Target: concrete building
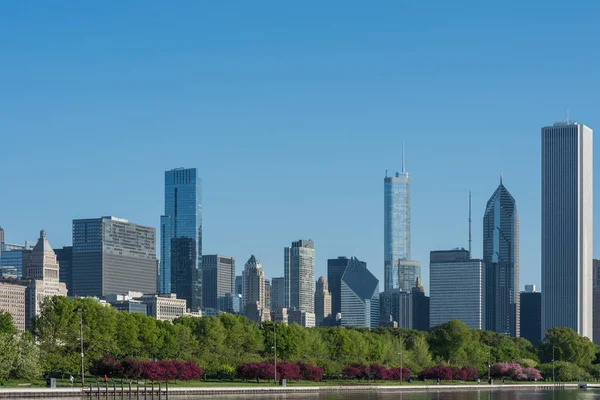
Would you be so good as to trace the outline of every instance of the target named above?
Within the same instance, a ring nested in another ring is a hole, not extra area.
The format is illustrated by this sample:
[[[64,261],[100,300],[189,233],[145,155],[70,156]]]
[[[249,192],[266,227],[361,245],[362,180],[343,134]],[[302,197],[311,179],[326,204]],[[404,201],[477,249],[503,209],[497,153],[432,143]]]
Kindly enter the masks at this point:
[[[291,247],[284,248],[284,267],[285,289],[285,307],[290,310],[299,310],[314,313],[314,286],[315,282],[314,277],[314,242],[311,240],[299,240],[292,243]]]
[[[128,220],[114,217],[102,217],[93,219],[81,219],[73,221],[72,273],[73,285],[71,295],[76,296],[92,296],[101,297],[111,294],[117,294],[129,291],[135,291],[145,293],[155,293],[156,287],[156,233],[154,228],[131,223]]]
[[[485,266],[482,260],[470,259],[469,251],[462,249],[443,251],[430,251],[430,326],[434,327],[453,319],[459,320],[474,329],[485,329]]]
[[[348,326],[368,328],[372,329],[377,327],[379,323],[379,282],[371,272],[365,266],[364,264],[354,257],[350,259],[341,280],[341,312],[342,316],[341,323],[342,326]]]
[[[272,296],[272,292],[271,281],[269,278],[265,278],[264,288],[265,290],[265,299],[264,308],[271,310]]]
[[[147,305],[138,299],[144,295],[140,293],[136,294],[130,293],[118,295],[117,294],[105,296],[104,300],[113,307],[120,311],[125,311],[131,313],[139,313],[144,315],[148,315],[148,309]]]
[[[60,269],[59,280],[65,284],[67,289],[67,294],[71,294],[73,289],[72,290],[73,283],[72,274],[73,246],[65,246],[61,249],[54,249]]]
[[[244,312],[247,319],[260,325],[265,321],[270,321],[271,316],[269,310],[262,307],[259,301],[252,303],[246,304]]]
[[[397,289],[393,289],[387,291],[381,292],[379,297],[380,307],[380,324],[383,326],[387,325],[407,329],[413,329],[413,303],[411,293]]]
[[[272,278],[271,283],[272,283],[271,288],[271,307],[270,305],[272,311],[280,309],[285,308],[285,277],[277,277],[276,278]]]
[[[486,330],[502,333],[510,337],[519,337],[520,329],[519,276],[520,272],[519,261],[519,218],[516,203],[513,197],[503,184],[501,176],[500,184],[487,203],[483,220],[483,258],[486,270]]]
[[[31,319],[40,314],[40,308],[43,301],[46,297],[59,296],[66,296],[67,292],[66,285],[59,281],[59,266],[55,253],[46,237],[46,232],[42,230],[37,243],[32,250],[29,258],[24,266],[26,278],[28,279],[28,285],[26,291],[25,318],[25,327],[29,330],[31,326]]]
[[[551,328],[558,327],[568,327],[574,329],[580,335],[593,339],[592,317],[593,313],[592,272],[593,226],[593,132],[587,126],[568,121],[541,128],[542,144],[542,268],[542,333]]]
[[[237,314],[241,313],[243,308],[242,305],[242,294],[237,294],[227,293],[218,299],[218,310],[222,312],[234,313]]]
[[[331,315],[331,294],[328,289],[328,284],[325,277],[321,276],[318,280],[316,286],[314,311],[315,309],[315,322],[318,327]]]
[[[541,318],[542,294],[536,291],[535,285],[525,285],[526,290],[520,293],[520,303],[521,337],[527,339],[536,347],[541,341],[543,336],[541,330]]]
[[[160,293],[175,293],[177,297],[187,301],[187,307],[194,311],[202,310],[202,188],[201,181],[195,168],[187,169],[179,168],[165,172],[165,213],[161,218],[161,246],[160,250],[161,265],[158,285]]]
[[[288,323],[291,324],[295,323],[301,326],[306,327],[315,327],[315,315],[314,313],[298,310],[293,310],[288,312]]]
[[[26,328],[26,312],[25,308],[26,302],[26,286],[6,283],[0,283],[0,311],[7,312],[11,314],[15,328],[20,333],[24,332]]]
[[[178,299],[175,294],[162,294],[158,295],[154,294],[146,294],[138,298],[142,303],[147,305],[147,315],[151,316],[161,321],[172,321],[177,318],[186,315],[186,299]]]
[[[327,266],[327,280],[332,299],[332,316],[341,313],[341,280],[347,266],[351,259],[341,256],[335,259],[328,259]],[[362,263],[365,268],[367,268],[367,263],[362,261],[358,261]]]
[[[243,273],[243,291],[242,295],[243,301],[243,307],[245,310],[248,305],[253,306],[258,303],[258,308],[261,310],[265,308],[265,294],[264,281],[265,283],[264,273],[262,266],[253,254],[251,256],[245,266]],[[256,318],[251,319],[256,321]]]
[[[203,302],[203,308],[218,308],[218,299],[228,293],[235,293],[235,258],[221,255],[202,255]]]
[[[412,297],[413,313],[412,311],[413,319],[413,329],[421,331],[427,331],[430,327],[430,298],[425,295],[424,287],[421,285],[420,278],[417,278],[414,286],[411,291]]]

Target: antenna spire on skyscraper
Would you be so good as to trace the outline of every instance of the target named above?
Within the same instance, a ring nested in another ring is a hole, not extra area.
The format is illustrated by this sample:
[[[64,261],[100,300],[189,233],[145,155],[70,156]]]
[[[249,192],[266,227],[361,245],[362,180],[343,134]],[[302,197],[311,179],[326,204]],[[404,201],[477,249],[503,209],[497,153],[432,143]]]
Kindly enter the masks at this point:
[[[469,220],[468,218],[469,226],[469,256],[470,260],[472,257],[471,253],[472,247],[472,243],[471,220],[471,208],[472,210],[471,203],[471,191],[469,191]]]
[[[405,142],[403,142],[402,147],[402,173],[405,173]]]

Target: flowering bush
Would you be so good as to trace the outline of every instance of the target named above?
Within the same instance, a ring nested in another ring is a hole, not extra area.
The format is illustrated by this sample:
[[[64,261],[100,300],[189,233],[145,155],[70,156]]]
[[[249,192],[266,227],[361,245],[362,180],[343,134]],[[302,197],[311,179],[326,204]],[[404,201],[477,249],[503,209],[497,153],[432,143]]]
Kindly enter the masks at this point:
[[[385,380],[389,379],[389,372],[387,367],[377,364],[372,364],[369,369],[369,375],[375,379],[380,380]]]
[[[141,379],[143,375],[143,371],[142,367],[141,362],[130,358],[127,358],[121,361],[121,371],[123,378],[132,380],[136,380]]]
[[[278,363],[277,364],[277,378],[280,379],[294,380],[299,381],[301,378],[300,366],[299,365],[283,361]]]
[[[342,375],[351,378],[363,378],[369,376],[366,372],[366,366],[365,366],[358,364],[353,364],[345,367],[342,372]]]
[[[164,361],[151,361],[141,362],[142,377],[149,380],[156,381],[166,381],[178,379],[188,381],[192,379],[201,379],[204,371],[193,361],[182,362],[176,360]]]
[[[121,365],[112,355],[108,354],[104,354],[100,359],[94,361],[89,371],[94,375],[99,376],[104,376],[115,377],[121,375]]]
[[[298,365],[300,368],[300,372],[303,380],[314,381],[321,381],[324,373],[323,369],[317,366],[309,364],[299,363]]]
[[[394,368],[390,368],[388,371],[388,380],[396,381],[405,380],[409,377],[411,373],[410,369],[403,367],[402,370],[398,367]]]
[[[432,379],[449,380],[453,380],[453,368],[449,366],[437,365],[439,366],[424,369],[419,376],[422,379]]]
[[[528,367],[530,368],[524,368],[523,371],[526,377],[526,379],[534,381],[541,380],[542,378],[540,371],[532,367]]]
[[[250,380],[261,379],[274,379],[274,375],[275,369],[273,363],[261,362],[251,362],[241,365],[238,369],[238,376],[242,379]]]
[[[351,364],[344,368],[342,374],[347,377],[356,379],[359,378],[367,378],[379,380],[405,380],[409,377],[411,373],[410,369],[403,367],[401,370],[399,367],[395,368],[390,368],[377,364],[372,364],[369,368],[361,364]]]
[[[537,380],[541,379],[541,375],[539,370],[531,367],[527,368],[522,368],[520,364],[516,363],[499,363],[490,366],[490,373],[492,377],[497,378],[507,378],[511,380],[523,380],[527,379],[532,380]]]

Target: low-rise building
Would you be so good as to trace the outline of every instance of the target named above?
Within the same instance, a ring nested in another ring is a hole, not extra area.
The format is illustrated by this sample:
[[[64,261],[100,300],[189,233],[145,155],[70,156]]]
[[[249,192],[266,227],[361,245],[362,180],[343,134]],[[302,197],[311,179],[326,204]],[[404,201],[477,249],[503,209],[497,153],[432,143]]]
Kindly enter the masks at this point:
[[[186,299],[178,299],[175,294],[162,294],[158,295],[154,294],[142,295],[139,299],[142,303],[146,304],[148,308],[147,315],[154,317],[158,320],[163,321],[172,321],[177,318],[183,316],[186,312]]]
[[[315,315],[314,313],[298,310],[288,311],[288,324],[296,323],[304,327],[315,327]]]
[[[0,310],[11,314],[15,328],[20,333],[25,331],[26,320],[25,311],[25,298],[26,286],[14,284],[0,283]]]

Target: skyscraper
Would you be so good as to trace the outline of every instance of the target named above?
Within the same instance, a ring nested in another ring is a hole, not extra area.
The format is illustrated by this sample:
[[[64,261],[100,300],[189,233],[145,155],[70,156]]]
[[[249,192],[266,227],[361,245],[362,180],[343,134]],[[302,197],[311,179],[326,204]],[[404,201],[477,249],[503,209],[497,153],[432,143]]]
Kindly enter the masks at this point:
[[[500,184],[487,203],[483,220],[483,258],[486,270],[486,330],[502,333],[510,337],[516,337],[520,336],[519,267],[519,220],[516,203],[513,197],[503,184],[501,176]]]
[[[314,300],[315,302],[314,311],[315,309],[315,322],[318,327],[322,322],[331,315],[331,294],[328,289],[328,283],[325,277],[321,276],[318,280],[316,284],[316,288]]]
[[[299,240],[292,243],[292,247],[285,247],[284,252],[285,303],[286,308],[293,310],[299,310],[314,313],[314,242],[311,240]]]
[[[535,346],[537,346],[541,340],[541,301],[542,297],[540,292],[536,292],[535,285],[525,285],[526,290],[520,293],[520,305],[521,337],[527,339]]]
[[[593,202],[593,132],[587,126],[568,121],[541,128],[542,144],[542,300],[542,336],[549,328],[560,327],[568,327],[574,329],[579,335],[593,338],[592,318],[592,294]]]
[[[65,246],[61,249],[54,249],[60,268],[60,273],[59,278],[60,282],[65,283],[68,293],[72,293],[73,287],[72,271],[73,255],[73,246]]]
[[[270,311],[272,301],[271,294],[272,293],[271,280],[265,277],[264,281],[265,299],[263,308]]]
[[[4,243],[5,239],[5,235],[4,231],[2,227],[0,227],[0,258],[2,254],[2,244]]]
[[[235,293],[235,258],[221,255],[202,255],[203,287],[203,307],[217,309],[218,307],[218,298],[223,296],[227,293]]]
[[[261,265],[253,254],[245,265],[243,273],[243,291],[242,295],[243,301],[243,306],[244,310],[248,305],[257,305],[259,310],[264,308],[265,303],[264,272]]]
[[[66,285],[59,281],[59,266],[54,251],[51,247],[46,237],[46,232],[42,230],[37,243],[31,251],[30,256],[24,266],[24,276],[30,279],[27,286],[26,292],[25,317],[26,317],[25,324],[27,329],[31,329],[31,322],[33,317],[39,315],[42,302],[46,296],[66,296],[67,292]]]
[[[384,291],[397,290],[410,291],[415,280],[421,273],[420,263],[411,259],[411,198],[409,173],[405,171],[404,154],[403,149],[402,162],[402,172],[396,172],[394,177],[387,177],[387,171],[384,181]]]
[[[72,274],[73,286],[68,291],[75,296],[105,296],[111,294],[120,294],[132,291],[150,294],[154,293],[156,289],[156,232],[154,228],[131,223],[125,219],[113,217],[100,217],[102,218],[73,220]]]
[[[271,283],[272,283],[271,290],[271,302],[270,307],[271,311],[275,311],[280,309],[285,308],[285,277],[275,277],[277,278],[272,278]]]
[[[414,286],[411,291],[413,308],[413,329],[423,331],[427,331],[430,326],[430,298],[425,295],[424,287],[420,284],[420,278],[417,278]]]
[[[202,308],[202,218],[201,181],[195,168],[187,169],[179,168],[165,172],[165,213],[161,218],[161,267],[159,279],[159,289],[161,293],[175,293],[177,297],[187,301],[187,307],[193,311],[197,311]]]
[[[332,298],[332,314],[334,317],[339,313],[341,313],[341,279],[350,260],[349,258],[342,256],[334,259],[328,259],[327,266],[327,279],[329,288]],[[366,269],[367,267],[367,262],[359,261]]]
[[[341,280],[341,312],[342,314],[341,325],[368,328],[373,329],[379,325],[379,282],[363,263],[353,257],[348,263]]]
[[[470,259],[469,251],[462,249],[443,251],[430,251],[430,326],[434,327],[455,318],[474,329],[485,329],[485,272],[483,260]]]

